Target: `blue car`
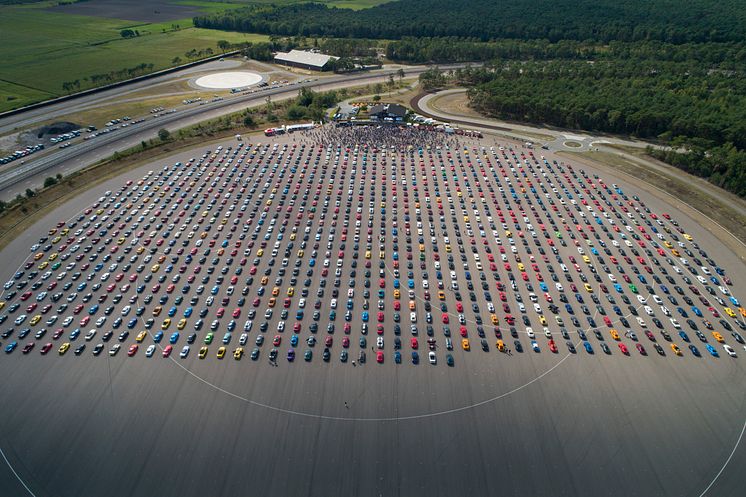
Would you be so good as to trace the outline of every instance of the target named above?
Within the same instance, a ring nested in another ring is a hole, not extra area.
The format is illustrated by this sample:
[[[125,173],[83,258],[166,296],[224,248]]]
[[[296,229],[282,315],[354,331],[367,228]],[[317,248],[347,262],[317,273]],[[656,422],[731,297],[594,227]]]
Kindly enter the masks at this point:
[[[297,346],[298,344],[298,336],[299,335],[295,334],[291,336],[290,342],[293,347]]]
[[[710,354],[714,357],[719,357],[719,355],[715,348],[711,345],[710,344],[706,344],[706,348]]]
[[[94,304],[94,305],[90,307],[88,311],[89,315],[95,315],[99,309],[99,305],[98,304]]]
[[[368,322],[369,318],[369,315],[367,311],[363,311],[362,316],[362,321],[364,322]]]
[[[168,316],[171,317],[172,317],[176,314],[177,310],[176,306],[172,306],[169,310],[168,312]]]
[[[75,340],[80,334],[80,330],[81,329],[77,328],[73,330],[70,335],[69,338],[71,341]]]
[[[178,343],[177,342],[179,338],[179,332],[174,332],[170,337],[169,342],[172,344]]]
[[[419,355],[417,351],[412,351],[411,355],[411,359],[413,364],[418,364],[419,362]]]
[[[591,345],[588,341],[584,341],[583,344],[587,353],[592,354],[593,354],[593,349]]]
[[[225,333],[223,338],[222,341],[223,344],[229,344],[231,340],[231,333],[229,332],[227,333]]]
[[[156,343],[160,343],[163,337],[163,333],[162,331],[158,331],[153,337],[154,342]]]
[[[127,326],[128,329],[132,329],[136,326],[138,321],[137,318],[133,318],[129,320]]]
[[[679,335],[686,343],[690,342],[690,340],[687,334],[682,330],[680,332],[679,330]]]
[[[11,341],[5,348],[5,352],[9,354],[10,353],[14,351],[18,344],[17,345],[17,341]]]
[[[185,318],[187,318],[191,316],[193,311],[192,307],[187,307],[189,308],[186,308],[183,314]]]

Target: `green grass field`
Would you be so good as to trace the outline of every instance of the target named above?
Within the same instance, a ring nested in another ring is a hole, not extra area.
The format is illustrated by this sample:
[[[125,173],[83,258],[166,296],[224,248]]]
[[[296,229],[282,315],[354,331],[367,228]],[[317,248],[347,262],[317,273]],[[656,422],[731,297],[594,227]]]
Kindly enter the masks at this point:
[[[216,44],[221,38],[233,43],[248,41],[254,42],[267,40],[267,36],[199,29],[192,27],[170,32],[172,23],[156,24],[134,23],[126,20],[106,19],[44,11],[45,4],[0,6],[0,43],[3,48],[4,60],[0,74],[0,112],[64,94],[62,83],[93,75],[133,67],[141,63],[153,63],[155,70],[171,67],[174,56],[180,56],[183,62],[189,61],[184,54],[191,49],[200,50],[210,48],[219,53]],[[119,32],[126,27],[139,30],[141,36],[130,39],[122,39]],[[172,22],[183,27],[192,25],[190,19]]]
[[[45,10],[57,2],[44,1],[29,4],[0,5],[0,44],[3,48],[4,60],[0,74],[0,112],[67,94],[63,87],[64,82],[81,80],[80,90],[94,87],[83,78],[137,66],[142,63],[154,65],[154,70],[172,67],[174,57],[180,57],[182,62],[188,62],[185,53],[193,49],[200,50],[211,48],[217,55],[217,41],[223,39],[232,43],[266,41],[267,37],[263,35],[200,29],[192,27],[191,18],[157,24],[78,15]],[[173,3],[199,7],[204,13],[212,13],[240,7],[247,3],[297,3],[299,0],[237,0],[230,2],[203,0],[174,0]],[[333,6],[360,9],[384,3],[386,0],[319,0]],[[126,27],[140,32],[139,38],[123,39],[119,32]],[[173,30],[172,25],[179,25],[181,29]]]

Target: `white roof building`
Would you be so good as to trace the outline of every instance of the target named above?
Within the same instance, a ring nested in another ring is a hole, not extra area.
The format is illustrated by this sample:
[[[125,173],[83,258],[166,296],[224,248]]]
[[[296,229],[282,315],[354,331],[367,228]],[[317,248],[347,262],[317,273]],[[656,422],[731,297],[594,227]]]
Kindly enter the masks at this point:
[[[312,70],[322,71],[326,65],[330,60],[337,60],[339,57],[306,51],[298,50],[292,50],[289,52],[278,52],[274,57],[275,62],[280,64]]]

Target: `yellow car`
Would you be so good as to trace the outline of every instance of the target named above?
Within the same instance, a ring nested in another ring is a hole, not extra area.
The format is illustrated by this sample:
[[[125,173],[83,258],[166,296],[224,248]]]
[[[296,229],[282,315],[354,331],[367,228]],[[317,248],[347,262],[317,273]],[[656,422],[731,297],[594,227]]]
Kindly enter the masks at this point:
[[[299,249],[297,253],[298,258],[302,258],[304,255],[304,251],[303,249]]]
[[[740,313],[743,317],[746,317],[746,308],[742,307],[739,307],[738,309]]]
[[[62,238],[58,235],[52,239],[52,244],[57,244],[61,239]]]
[[[294,233],[293,232],[290,236],[290,240],[293,241],[296,239],[296,234]]]
[[[393,293],[395,299],[399,299],[400,297],[400,291],[397,289],[395,289]]]
[[[41,315],[37,314],[38,315],[33,316],[30,321],[29,324],[32,326],[36,325],[41,319]]]
[[[669,241],[664,241],[664,245],[665,247],[670,249],[674,247],[673,246]]]
[[[583,260],[586,264],[590,264],[591,262],[591,261],[588,255],[583,255]]]
[[[618,330],[612,329],[611,328],[610,333],[613,339],[619,341],[620,339],[620,337],[617,331]]]
[[[681,349],[675,344],[671,344],[670,346],[673,351],[676,355],[681,356],[682,354]]]
[[[686,240],[691,241],[693,240],[693,237],[690,235],[685,233],[684,235],[683,233],[683,236]]]
[[[506,230],[505,233],[506,237],[511,238],[512,236],[512,232],[510,230]]]
[[[519,271],[524,271],[525,269],[525,265],[523,263],[519,263],[518,262],[517,267]]]
[[[724,310],[725,313],[729,316],[733,318],[737,317],[736,316],[736,313],[729,307],[725,307]]]
[[[424,252],[425,251],[425,247],[424,244],[419,244],[419,250],[420,252]]]
[[[257,252],[257,257],[261,257],[263,255],[264,251],[261,247]]]
[[[468,339],[466,338],[462,338],[461,342],[462,348],[463,350],[468,351],[470,350],[470,344]]]
[[[185,318],[181,318],[177,324],[177,329],[179,330],[183,330],[187,323],[187,321]]]
[[[147,331],[142,331],[137,335],[136,340],[137,343],[142,343],[144,339],[145,339],[147,335]]]
[[[142,254],[145,250],[144,246],[139,246],[136,251],[138,255],[139,254]]]
[[[43,252],[39,252],[34,255],[34,260],[38,261],[39,260],[44,256],[44,254]]]
[[[678,257],[680,256],[680,252],[676,249],[672,249],[671,251],[674,256]]]
[[[366,259],[370,259],[371,257],[371,251],[366,251],[365,253],[365,257]]]
[[[69,342],[65,342],[58,348],[59,355],[64,355],[70,347],[70,343]]]
[[[118,237],[117,243],[118,245],[122,245],[126,240],[124,237],[120,237],[119,239]]]
[[[381,260],[385,259],[385,251],[379,251],[379,257]]]
[[[42,270],[48,267],[49,263],[47,261],[43,261],[38,267],[38,269]]]
[[[167,330],[170,326],[171,322],[171,319],[170,318],[166,318],[163,322],[161,326],[162,331],[163,330]]]
[[[503,341],[501,340],[497,340],[496,345],[499,351],[501,351],[501,352],[505,350],[505,346]]]
[[[718,332],[712,332],[713,337],[715,338],[717,342],[722,343],[724,343],[724,339],[722,335]]]
[[[158,264],[154,264],[151,268],[151,272],[154,273],[155,273],[160,269],[160,265]]]
[[[260,281],[263,286],[267,284],[268,282],[268,278],[267,276],[263,276]]]
[[[233,355],[234,359],[236,360],[240,360],[244,352],[244,351],[243,347],[237,347],[234,352]]]
[[[218,349],[217,353],[217,357],[218,359],[222,359],[225,355],[226,351],[226,347],[222,346]]]
[[[445,247],[446,252],[449,253],[451,252],[451,246],[448,244],[446,244]]]
[[[273,287],[272,294],[274,296],[278,296],[280,291],[279,287]]]
[[[199,359],[205,359],[206,356],[208,352],[208,347],[206,346],[202,346],[199,351],[198,355]]]
[[[5,306],[6,305],[5,301],[0,301],[0,310],[2,310]]]
[[[587,292],[592,293],[592,288],[589,283],[585,283],[584,286]]]
[[[493,325],[498,325],[499,320],[495,314],[491,314],[490,317],[490,319]]]
[[[544,326],[548,325],[547,324],[547,321],[544,315],[540,315],[539,318],[540,323]]]
[[[438,299],[442,301],[445,299],[445,295],[443,291],[438,291]]]
[[[294,287],[289,287],[286,293],[288,297],[293,297],[294,295]]]

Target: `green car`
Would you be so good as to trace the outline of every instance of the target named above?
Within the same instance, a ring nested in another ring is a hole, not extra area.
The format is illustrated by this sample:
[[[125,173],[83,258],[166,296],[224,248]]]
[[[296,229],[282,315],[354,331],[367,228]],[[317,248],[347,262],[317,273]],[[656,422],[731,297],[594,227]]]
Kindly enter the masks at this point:
[[[629,287],[631,291],[635,294],[639,293],[637,288],[634,284],[630,284]]]
[[[60,262],[56,262],[51,266],[51,270],[56,270],[60,268],[61,264]]]
[[[310,349],[306,349],[304,353],[304,357],[305,361],[311,361],[312,357],[312,352]]]
[[[210,344],[212,343],[214,337],[214,333],[213,332],[209,332],[206,336],[204,340],[204,343],[209,345]]]

